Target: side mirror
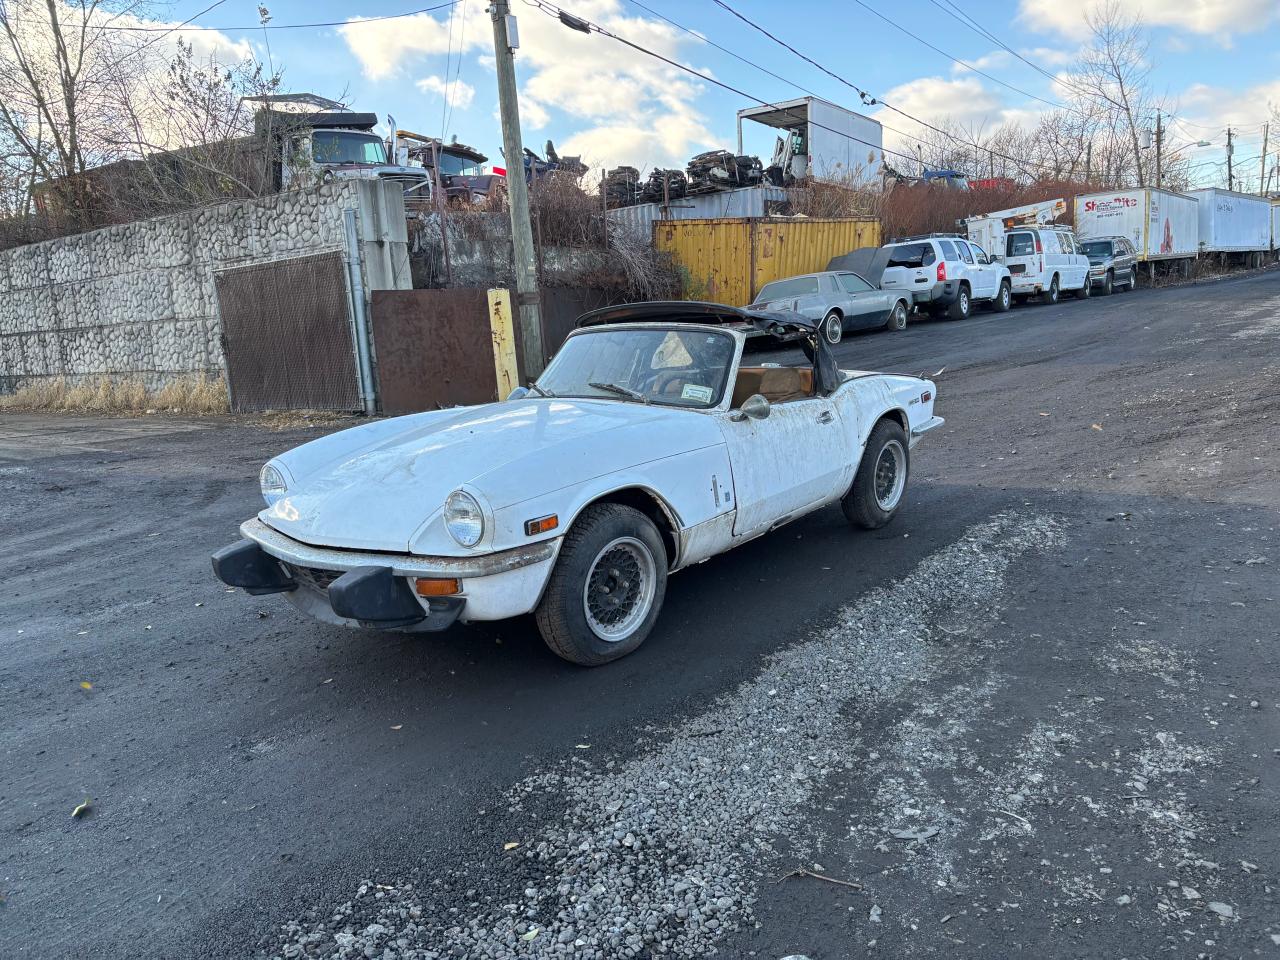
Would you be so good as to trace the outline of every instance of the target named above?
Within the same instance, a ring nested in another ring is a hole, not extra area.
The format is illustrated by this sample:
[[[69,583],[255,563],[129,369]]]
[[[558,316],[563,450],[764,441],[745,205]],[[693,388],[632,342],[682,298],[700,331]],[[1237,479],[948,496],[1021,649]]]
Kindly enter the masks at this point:
[[[516,386],[511,392],[506,399],[509,400],[519,400],[529,395],[530,391],[527,387],[521,386]]]
[[[771,410],[771,404],[763,395],[755,394],[745,400],[738,411],[731,416],[732,420],[739,422],[749,419],[754,420],[762,420],[769,417]]]

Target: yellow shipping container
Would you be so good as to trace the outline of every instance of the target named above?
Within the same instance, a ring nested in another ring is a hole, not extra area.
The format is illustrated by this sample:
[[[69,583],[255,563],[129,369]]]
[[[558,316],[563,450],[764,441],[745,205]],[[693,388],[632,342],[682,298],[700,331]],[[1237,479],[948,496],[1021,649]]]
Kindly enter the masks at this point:
[[[654,247],[670,253],[685,273],[684,298],[695,300],[706,300],[738,306],[749,304],[763,285],[777,279],[825,270],[829,260],[861,247],[881,245],[881,230],[878,218],[803,219],[775,218],[730,218],[657,221],[653,225]]]

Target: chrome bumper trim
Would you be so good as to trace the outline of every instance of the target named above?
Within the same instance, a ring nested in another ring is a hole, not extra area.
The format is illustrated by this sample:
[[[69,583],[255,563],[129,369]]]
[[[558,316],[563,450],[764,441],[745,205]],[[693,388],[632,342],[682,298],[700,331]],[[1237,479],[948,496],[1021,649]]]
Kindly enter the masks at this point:
[[[312,546],[282,534],[255,517],[243,522],[240,528],[241,535],[258,543],[265,552],[285,562],[296,566],[345,571],[360,566],[389,566],[396,576],[406,576],[468,579],[491,576],[550,559],[558,552],[560,538],[530,544],[509,550],[471,557],[446,557],[385,553]]]
[[[909,447],[914,447],[919,440],[927,433],[943,425],[945,421],[943,417],[933,416],[929,420],[917,427],[913,427],[910,434]]]

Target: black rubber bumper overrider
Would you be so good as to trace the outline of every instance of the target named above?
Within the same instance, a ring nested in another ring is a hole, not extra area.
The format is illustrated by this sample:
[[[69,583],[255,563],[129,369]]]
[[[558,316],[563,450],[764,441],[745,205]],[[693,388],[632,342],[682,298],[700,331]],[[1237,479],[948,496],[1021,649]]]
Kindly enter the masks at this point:
[[[214,573],[219,579],[230,586],[244,588],[249,594],[257,595],[286,592],[296,589],[297,584],[277,559],[268,554],[254,541],[245,539],[221,548],[211,556]]]
[[[462,611],[465,601],[462,597],[430,598],[430,614],[423,607],[411,589],[407,578],[395,576],[391,567],[375,566],[362,566],[349,571],[330,584],[327,592],[332,609],[338,616],[355,620],[366,626],[380,628],[396,628],[416,625],[426,621],[424,628],[428,630],[442,630],[452,624]]]

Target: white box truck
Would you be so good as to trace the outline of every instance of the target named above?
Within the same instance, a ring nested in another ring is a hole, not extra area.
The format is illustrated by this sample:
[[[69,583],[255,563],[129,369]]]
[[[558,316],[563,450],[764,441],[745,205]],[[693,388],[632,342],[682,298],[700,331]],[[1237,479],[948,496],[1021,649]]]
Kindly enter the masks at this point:
[[[1273,252],[1280,258],[1280,199],[1271,200],[1271,244]]]
[[[1207,188],[1189,192],[1199,200],[1199,244],[1202,253],[1245,253],[1267,251],[1270,246],[1270,205],[1267,199],[1217,188]]]
[[[1129,239],[1137,252],[1139,261],[1194,259],[1199,251],[1199,202],[1195,197],[1153,188],[1134,188],[1076,196],[1075,202],[1075,228],[1078,238],[1089,239],[1120,236]]]
[[[871,182],[878,179],[883,158],[883,130],[878,121],[816,97],[806,97],[779,103],[739,110],[737,114],[738,153],[743,154],[743,120],[749,120],[784,131],[778,138],[770,168],[778,168],[779,185],[789,186],[810,177],[837,182]]]

